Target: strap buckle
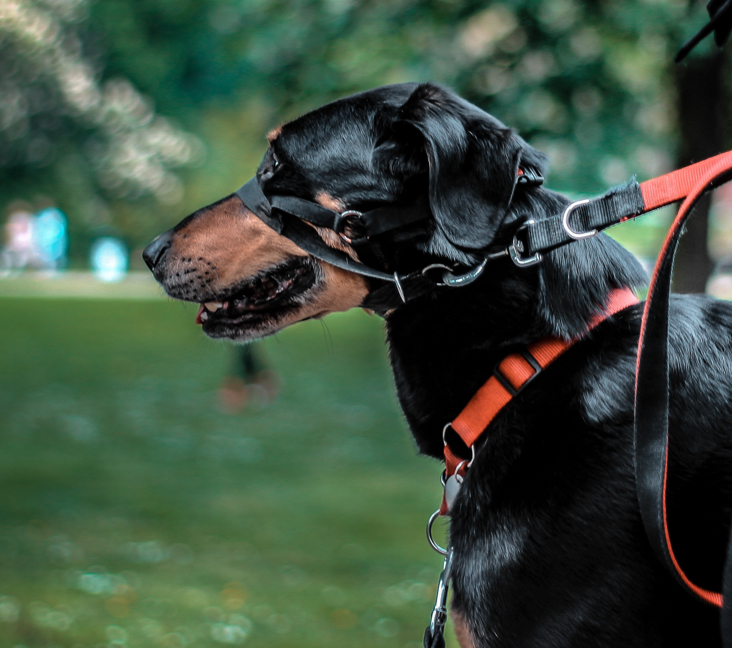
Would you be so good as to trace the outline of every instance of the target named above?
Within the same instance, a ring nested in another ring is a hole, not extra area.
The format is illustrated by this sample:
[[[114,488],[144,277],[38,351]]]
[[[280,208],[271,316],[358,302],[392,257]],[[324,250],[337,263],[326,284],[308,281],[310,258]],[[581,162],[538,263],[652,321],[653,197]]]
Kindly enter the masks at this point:
[[[566,207],[561,220],[562,226],[566,232],[572,239],[579,240],[590,238],[594,236],[598,233],[597,229],[585,232],[578,232],[572,229],[569,224],[569,218],[572,212],[582,205],[592,202],[588,199],[584,199],[572,203]]]
[[[520,267],[525,267],[537,264],[542,261],[542,257],[541,253],[537,253],[531,257],[525,258],[521,256],[524,252],[525,248],[524,244],[519,238],[519,234],[525,229],[536,222],[532,219],[525,222],[522,226],[518,228],[513,238],[511,246],[509,246],[508,251],[510,257],[514,264]]]
[[[517,388],[514,388],[500,371],[500,363],[493,369],[493,375],[512,398],[518,394],[541,373],[542,369],[541,365],[527,349],[523,349],[519,354],[527,361],[534,371],[533,375],[530,377]]]
[[[519,168],[519,174],[517,178],[517,185],[540,186],[544,183],[544,177],[539,172],[534,169],[528,168]]]

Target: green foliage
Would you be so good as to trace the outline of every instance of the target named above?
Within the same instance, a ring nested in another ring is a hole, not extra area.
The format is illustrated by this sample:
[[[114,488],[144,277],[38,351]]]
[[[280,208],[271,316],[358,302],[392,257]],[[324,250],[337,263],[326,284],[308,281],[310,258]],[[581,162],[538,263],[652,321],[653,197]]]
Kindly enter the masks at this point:
[[[27,97],[44,95],[43,111],[28,110],[28,126],[22,135],[0,122],[0,140],[8,149],[0,161],[0,198],[25,197],[40,190],[58,197],[72,218],[72,234],[87,236],[113,226],[134,246],[202,204],[216,200],[248,178],[263,152],[266,129],[336,97],[386,83],[430,80],[445,83],[507,123],[551,157],[550,185],[562,190],[596,193],[637,173],[642,180],[670,169],[678,143],[673,54],[680,44],[707,20],[703,3],[680,0],[520,0],[490,3],[467,0],[112,0],[98,1],[6,0],[12,4],[53,16],[65,38],[53,44],[93,71],[93,80],[102,91],[109,84],[127,99],[129,133],[140,120],[157,120],[188,145],[182,157],[137,151],[139,159],[157,164],[157,176],[141,163],[116,173],[118,134],[86,115],[67,109],[56,69],[38,48],[29,48],[0,16],[0,70]],[[693,56],[701,56],[713,46],[708,41]],[[55,152],[43,159],[44,141]],[[141,181],[157,177],[157,189]],[[174,122],[198,137],[191,140]],[[173,168],[182,163],[190,166],[176,173]]]

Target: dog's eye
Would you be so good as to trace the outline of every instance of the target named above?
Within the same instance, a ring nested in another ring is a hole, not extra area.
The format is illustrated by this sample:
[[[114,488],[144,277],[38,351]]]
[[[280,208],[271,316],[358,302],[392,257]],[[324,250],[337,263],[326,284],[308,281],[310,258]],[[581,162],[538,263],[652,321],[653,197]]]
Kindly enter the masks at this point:
[[[266,181],[270,179],[281,165],[276,155],[271,151],[270,151],[264,161],[258,173],[261,181]]]

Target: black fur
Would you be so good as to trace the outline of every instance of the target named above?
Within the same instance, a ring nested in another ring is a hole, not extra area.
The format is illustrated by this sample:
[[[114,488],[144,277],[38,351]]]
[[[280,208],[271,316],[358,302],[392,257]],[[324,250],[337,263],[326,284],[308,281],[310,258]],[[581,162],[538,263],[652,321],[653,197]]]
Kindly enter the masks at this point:
[[[632,448],[635,357],[642,308],[640,304],[604,321],[546,370],[501,413],[488,430],[453,508],[450,538],[455,550],[452,608],[465,620],[476,647],[596,647],[719,646],[718,613],[681,590],[653,556],[641,523],[634,487]],[[382,88],[330,104],[286,125],[272,146],[283,167],[265,182],[265,192],[293,194],[312,199],[321,190],[339,198],[352,210],[427,196],[435,219],[429,230],[413,240],[387,243],[394,270],[408,271],[433,262],[475,263],[484,251],[528,218],[541,219],[558,213],[569,200],[542,188],[515,186],[518,165],[544,172],[545,158],[497,120],[439,86],[410,84]],[[582,334],[613,288],[642,286],[646,276],[632,255],[603,234],[548,253],[540,265],[519,269],[506,258],[492,262],[478,281],[460,289],[444,288],[395,309],[385,319],[396,388],[406,418],[422,454],[442,457],[442,427],[456,416],[511,348],[552,334],[568,339]],[[700,296],[673,298],[671,312],[671,426],[669,522],[676,555],[689,576],[700,585],[719,590],[732,503],[732,434],[728,431],[732,412],[732,307]]]

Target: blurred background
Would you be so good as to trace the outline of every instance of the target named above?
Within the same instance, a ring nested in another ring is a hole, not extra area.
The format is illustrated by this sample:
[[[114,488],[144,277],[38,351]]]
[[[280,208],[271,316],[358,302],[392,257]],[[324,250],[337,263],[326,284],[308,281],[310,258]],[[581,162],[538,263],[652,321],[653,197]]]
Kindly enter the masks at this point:
[[[376,646],[418,648],[431,608],[440,561],[424,542],[423,525],[440,500],[439,464],[417,457],[395,400],[379,320],[356,312],[298,326],[260,345],[254,374],[230,348],[202,338],[191,307],[167,301],[142,266],[140,249],[191,211],[231,193],[252,175],[265,149],[267,130],[331,99],[383,84],[414,80],[443,82],[505,122],[551,158],[547,186],[579,197],[597,194],[636,175],[642,181],[730,147],[730,54],[705,41],[680,66],[672,63],[675,50],[708,20],[703,0],[514,0],[510,2],[417,0],[0,0],[0,648],[177,646]],[[676,262],[676,290],[732,296],[732,192],[723,188],[693,218]],[[672,212],[663,210],[610,231],[650,266]]]

